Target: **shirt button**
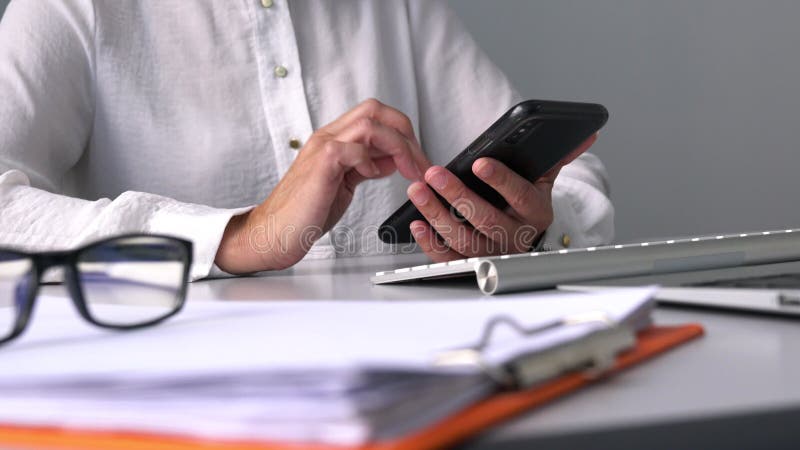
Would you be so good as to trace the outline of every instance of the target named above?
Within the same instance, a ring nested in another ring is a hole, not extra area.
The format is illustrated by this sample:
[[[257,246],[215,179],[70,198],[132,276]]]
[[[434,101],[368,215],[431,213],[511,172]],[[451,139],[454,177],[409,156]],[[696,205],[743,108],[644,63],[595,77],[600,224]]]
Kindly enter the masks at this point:
[[[569,235],[567,234],[563,234],[561,238],[561,242],[563,246],[563,247],[567,248],[569,247],[571,243],[571,239]]]
[[[273,0],[261,0],[261,3],[264,8],[271,8],[274,4]]]
[[[297,150],[301,148],[302,144],[299,139],[293,138],[294,139],[290,139],[289,144],[290,148]]]
[[[285,66],[279,65],[274,68],[274,73],[276,77],[281,78],[285,78],[288,74],[288,70]]]

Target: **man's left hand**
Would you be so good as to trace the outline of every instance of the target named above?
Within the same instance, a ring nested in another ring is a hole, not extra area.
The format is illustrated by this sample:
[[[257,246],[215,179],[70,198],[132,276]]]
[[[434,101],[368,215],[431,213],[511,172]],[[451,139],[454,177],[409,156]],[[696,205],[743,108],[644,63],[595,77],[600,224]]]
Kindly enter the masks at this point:
[[[410,185],[407,192],[410,199],[431,225],[423,221],[415,221],[410,224],[410,230],[421,249],[435,262],[441,262],[472,257],[527,252],[553,222],[552,188],[561,168],[586,151],[598,138],[594,135],[537,180],[527,180],[499,161],[489,158],[482,158],[475,161],[471,168],[475,175],[498,192],[508,202],[508,207],[502,210],[497,208],[469,189],[453,173],[440,166],[432,166],[425,173],[425,182],[416,182]],[[437,199],[431,187],[448,202],[464,219],[459,219]]]

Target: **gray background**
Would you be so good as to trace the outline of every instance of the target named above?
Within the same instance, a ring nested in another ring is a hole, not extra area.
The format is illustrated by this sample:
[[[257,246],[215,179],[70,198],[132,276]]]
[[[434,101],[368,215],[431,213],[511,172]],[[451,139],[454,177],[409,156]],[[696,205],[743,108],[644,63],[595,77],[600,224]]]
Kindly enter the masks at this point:
[[[500,1],[450,0],[480,44],[506,72],[526,97],[599,101],[609,108],[612,117],[594,150],[608,165],[617,212],[617,237],[622,241],[648,237],[800,226],[800,213],[796,199],[800,185],[795,172],[800,166],[797,140],[800,72],[800,3],[795,0],[504,0]]]
[[[800,211],[793,200],[800,183],[794,173],[800,165],[797,141],[800,69],[800,2],[791,0],[450,0],[477,40],[526,97],[602,102],[613,115],[594,150],[604,160],[609,170],[617,213],[617,237],[621,241],[652,237],[800,226]],[[0,0],[1,11],[7,0]]]

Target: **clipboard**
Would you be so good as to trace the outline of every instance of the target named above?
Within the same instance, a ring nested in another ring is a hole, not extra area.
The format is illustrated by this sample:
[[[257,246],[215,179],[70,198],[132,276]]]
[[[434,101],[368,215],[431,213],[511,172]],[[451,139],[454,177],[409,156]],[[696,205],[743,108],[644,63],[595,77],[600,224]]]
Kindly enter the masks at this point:
[[[441,421],[409,435],[393,440],[369,443],[363,446],[347,447],[290,442],[212,441],[186,437],[127,432],[107,432],[39,427],[9,426],[0,425],[0,444],[21,449],[69,450],[81,449],[94,450],[128,450],[146,448],[150,450],[288,450],[304,449],[325,450],[343,450],[349,448],[367,450],[439,449],[458,444],[488,428],[522,413],[545,405],[552,400],[562,397],[601,379],[624,370],[701,336],[704,330],[698,323],[678,326],[662,327],[652,326],[638,333],[633,347],[616,356],[604,371],[593,366],[581,371],[574,371],[546,382],[532,382],[530,386],[519,386],[515,389],[503,390]],[[611,339],[621,339],[623,335],[619,334]],[[489,336],[493,331],[487,327]]]

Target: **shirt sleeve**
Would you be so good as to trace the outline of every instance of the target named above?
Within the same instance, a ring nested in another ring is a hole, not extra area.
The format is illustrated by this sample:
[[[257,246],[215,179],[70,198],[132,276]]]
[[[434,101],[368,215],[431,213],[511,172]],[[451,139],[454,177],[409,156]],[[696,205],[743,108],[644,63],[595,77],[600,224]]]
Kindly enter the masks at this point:
[[[445,164],[513,105],[522,99],[504,74],[479,47],[456,15],[443,0],[407,0],[414,56],[420,121],[419,128],[421,143],[435,164]],[[539,245],[545,249],[556,249],[571,246],[589,246],[611,243],[614,233],[614,210],[610,200],[606,171],[599,159],[591,154],[584,154],[562,169],[553,189],[554,222],[545,233]]]
[[[15,0],[10,3],[0,23],[0,161],[0,246],[42,251],[69,248],[100,238],[127,233],[156,233],[186,238],[194,242],[195,254],[191,275],[194,280],[211,274],[217,249],[227,223],[233,215],[244,213],[248,208],[226,210],[184,203],[156,195],[129,191],[114,199],[84,200],[61,195],[60,183],[67,171],[78,162],[89,142],[94,116],[94,9],[91,0],[79,0],[62,2]]]

